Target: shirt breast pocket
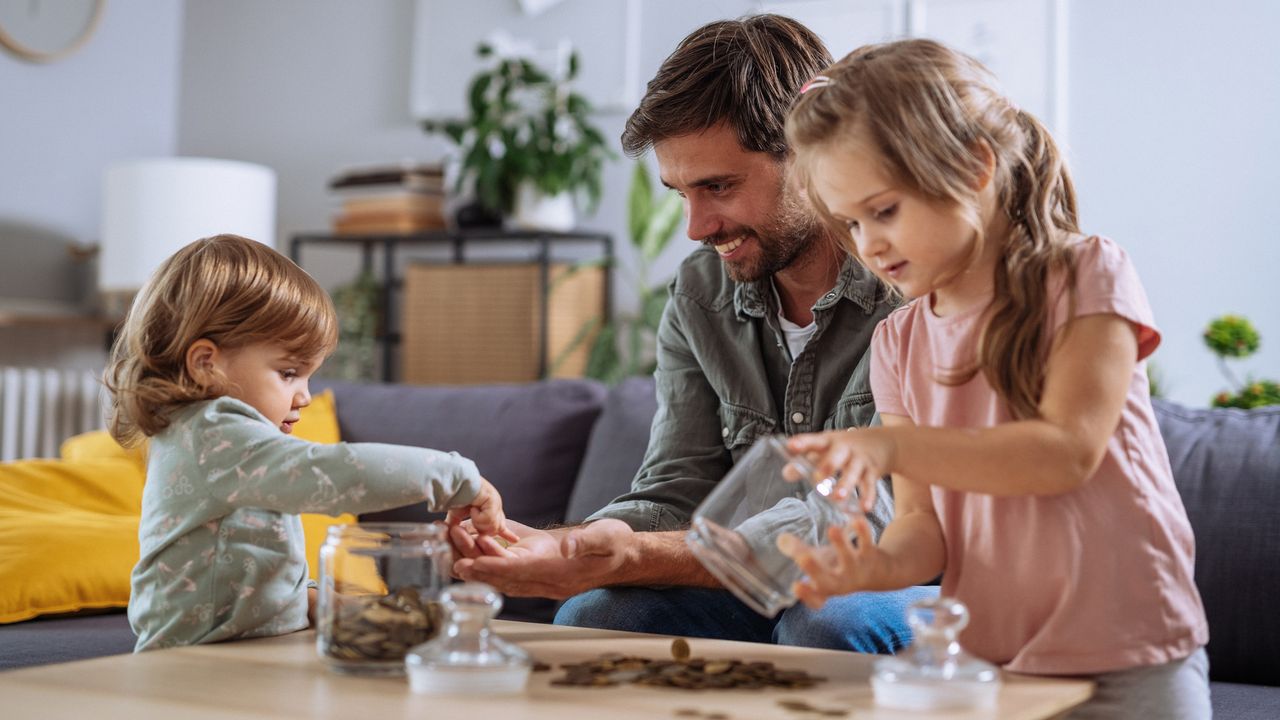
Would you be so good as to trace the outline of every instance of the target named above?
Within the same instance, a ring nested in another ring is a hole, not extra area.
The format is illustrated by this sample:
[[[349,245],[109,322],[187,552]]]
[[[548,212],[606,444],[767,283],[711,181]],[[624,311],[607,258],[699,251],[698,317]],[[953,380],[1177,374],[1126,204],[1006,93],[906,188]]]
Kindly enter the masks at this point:
[[[823,430],[841,430],[856,427],[864,427],[870,425],[876,410],[871,392],[859,392],[849,395],[841,400],[831,415],[826,418],[823,425]]]
[[[723,403],[719,409],[722,423],[721,433],[726,449],[730,452],[735,463],[758,438],[775,432],[777,425],[776,420],[762,413],[739,406]]]

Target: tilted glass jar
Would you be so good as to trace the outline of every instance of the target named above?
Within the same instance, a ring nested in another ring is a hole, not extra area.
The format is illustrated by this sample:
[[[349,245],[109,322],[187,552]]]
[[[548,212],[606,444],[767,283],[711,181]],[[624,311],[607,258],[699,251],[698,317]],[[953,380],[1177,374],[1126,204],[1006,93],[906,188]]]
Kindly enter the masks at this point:
[[[444,525],[415,523],[372,523],[331,526],[319,556],[319,599],[317,611],[317,651],[331,669],[341,673],[369,675],[403,675],[405,656],[409,649],[434,637],[441,624],[438,594],[448,584],[451,553]]]

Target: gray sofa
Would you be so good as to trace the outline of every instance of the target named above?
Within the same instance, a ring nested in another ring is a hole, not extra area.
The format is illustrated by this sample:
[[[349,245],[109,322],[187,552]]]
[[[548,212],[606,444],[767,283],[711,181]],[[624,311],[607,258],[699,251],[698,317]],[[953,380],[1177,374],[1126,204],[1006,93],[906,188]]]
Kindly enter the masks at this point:
[[[381,441],[456,450],[475,459],[482,471],[501,491],[510,516],[533,526],[578,521],[626,490],[642,458],[655,405],[651,380],[634,378],[611,388],[589,381],[561,380],[527,385],[459,388],[323,383],[334,390],[342,438],[352,441]],[[1280,596],[1280,427],[1280,408],[1253,410],[1196,410],[1157,400],[1156,409],[1180,489],[1197,538],[1197,578],[1211,626],[1210,656],[1215,710],[1218,718],[1280,718],[1280,615],[1270,608]],[[134,639],[122,612],[69,618],[35,620],[0,627],[0,669],[129,652]],[[555,603],[535,599],[511,599],[505,618],[547,621],[553,615]],[[373,515],[379,519],[423,519],[429,515],[417,506]]]

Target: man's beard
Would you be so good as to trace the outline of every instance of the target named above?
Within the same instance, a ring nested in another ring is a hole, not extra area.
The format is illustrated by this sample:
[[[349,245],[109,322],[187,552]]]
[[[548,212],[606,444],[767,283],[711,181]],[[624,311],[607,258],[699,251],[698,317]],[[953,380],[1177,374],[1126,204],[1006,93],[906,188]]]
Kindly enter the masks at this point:
[[[742,260],[723,262],[731,279],[737,282],[754,282],[771,276],[788,267],[817,240],[821,233],[819,221],[807,205],[803,203],[784,185],[780,190],[778,206],[775,212],[759,227],[741,227],[733,231],[721,232],[702,241],[709,245],[722,244],[737,237],[754,238],[759,251],[756,255]]]

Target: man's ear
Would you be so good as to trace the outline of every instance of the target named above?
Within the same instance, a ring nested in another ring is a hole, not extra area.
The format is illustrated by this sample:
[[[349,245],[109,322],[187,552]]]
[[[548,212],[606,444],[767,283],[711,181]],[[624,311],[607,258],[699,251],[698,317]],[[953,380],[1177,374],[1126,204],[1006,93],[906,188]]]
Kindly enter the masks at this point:
[[[996,157],[993,150],[986,140],[980,138],[973,146],[972,152],[978,164],[978,171],[974,179],[974,189],[977,193],[985,190],[995,177],[996,165]]]
[[[216,344],[206,338],[202,338],[194,342],[188,349],[185,358],[185,366],[189,376],[202,386],[208,386],[212,384],[215,364],[220,358],[220,351]]]

